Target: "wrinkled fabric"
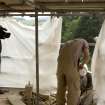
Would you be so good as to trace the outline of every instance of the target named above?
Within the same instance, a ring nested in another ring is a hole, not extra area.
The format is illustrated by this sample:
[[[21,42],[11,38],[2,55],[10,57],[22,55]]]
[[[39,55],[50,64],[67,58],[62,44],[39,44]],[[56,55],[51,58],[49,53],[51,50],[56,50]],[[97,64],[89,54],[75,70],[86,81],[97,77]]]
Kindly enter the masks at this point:
[[[3,49],[2,50],[2,72],[0,75],[0,83],[0,87],[11,87],[24,88],[26,83],[27,84],[30,80],[31,84],[35,87],[33,88],[36,89],[36,76],[35,49],[35,27],[32,27],[26,26],[12,18],[7,18],[0,18],[0,24],[6,28],[7,28],[10,33],[11,33],[11,37],[8,39],[2,40]],[[57,58],[59,53],[59,49],[61,40],[62,18],[60,16],[59,18],[55,17],[51,19],[50,16],[47,21],[44,24],[40,25],[39,23],[39,72],[40,92],[45,91],[49,92],[48,93],[55,89],[56,89],[56,76],[57,62]]]
[[[91,67],[92,73],[93,88],[95,92],[96,93],[94,97],[97,99],[97,105],[105,105],[105,22],[104,20],[102,27],[100,31],[99,36],[96,42],[95,49],[93,54]]]

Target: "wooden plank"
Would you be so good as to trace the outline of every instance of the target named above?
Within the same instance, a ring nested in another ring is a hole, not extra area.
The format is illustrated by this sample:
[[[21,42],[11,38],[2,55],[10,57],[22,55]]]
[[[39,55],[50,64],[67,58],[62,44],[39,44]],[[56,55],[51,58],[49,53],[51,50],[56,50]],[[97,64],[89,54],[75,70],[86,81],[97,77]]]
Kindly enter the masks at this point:
[[[82,0],[85,2],[105,2],[105,0]]]
[[[56,2],[54,3],[59,2],[82,2],[82,0],[36,0],[36,2]]]
[[[12,96],[8,96],[8,99],[11,105],[25,105],[22,101],[20,96],[18,95],[10,95]]]
[[[65,2],[65,0],[35,0],[35,2]]]
[[[60,2],[66,3],[64,2],[105,2],[105,0],[34,0],[37,2],[42,2],[49,3],[47,2],[59,3],[57,2],[61,3]]]
[[[105,11],[105,3],[101,2],[103,1],[99,2],[98,1],[96,2],[55,2],[57,3],[53,2],[45,2],[47,3],[43,2],[36,2],[36,9],[37,7],[39,12],[43,11],[48,12],[55,12],[53,11],[61,12],[76,11],[86,11],[84,12],[89,11]]]

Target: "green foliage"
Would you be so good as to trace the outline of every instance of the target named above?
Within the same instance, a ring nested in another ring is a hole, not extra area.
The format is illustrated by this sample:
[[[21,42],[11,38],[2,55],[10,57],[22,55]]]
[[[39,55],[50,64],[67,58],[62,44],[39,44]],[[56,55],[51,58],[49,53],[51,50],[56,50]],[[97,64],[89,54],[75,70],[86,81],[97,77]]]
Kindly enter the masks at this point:
[[[62,42],[64,42],[68,40],[73,39],[74,35],[72,34],[74,33],[76,28],[77,28],[78,24],[80,18],[76,16],[72,17],[63,17],[63,21],[62,30]]]
[[[76,28],[74,34],[73,32],[74,38],[80,38],[80,37],[85,39],[89,42],[94,42],[94,37],[95,37],[99,34],[100,28],[101,30],[102,21],[99,17],[93,16],[85,16],[81,17],[80,21],[79,21],[77,29]]]
[[[97,35],[98,36],[99,33],[102,25],[103,20],[102,19],[102,18],[95,16],[82,16],[78,24],[78,26],[75,30],[74,34],[74,38],[82,38],[86,39],[89,43],[93,42],[91,43],[95,42],[94,39]],[[95,47],[90,47],[90,56],[92,56],[94,48]]]
[[[98,36],[99,33],[102,25],[103,19],[101,16],[97,16],[93,15],[94,16],[75,16],[71,17],[73,16],[66,17],[68,16],[63,17],[62,33],[62,42],[64,42],[68,40],[70,40],[76,38],[82,38],[86,39],[89,43],[93,42],[92,43],[94,42],[94,37]],[[93,53],[94,47],[90,47],[90,56],[91,58]],[[90,61],[91,63],[91,60]],[[89,64],[90,66],[90,63]]]
[[[64,42],[71,39],[78,38],[83,38],[87,40],[89,42],[94,42],[94,37],[96,37],[99,33],[102,25],[103,19],[103,18],[99,16],[99,17],[94,15],[92,16],[67,16],[63,17],[62,33],[62,42]]]

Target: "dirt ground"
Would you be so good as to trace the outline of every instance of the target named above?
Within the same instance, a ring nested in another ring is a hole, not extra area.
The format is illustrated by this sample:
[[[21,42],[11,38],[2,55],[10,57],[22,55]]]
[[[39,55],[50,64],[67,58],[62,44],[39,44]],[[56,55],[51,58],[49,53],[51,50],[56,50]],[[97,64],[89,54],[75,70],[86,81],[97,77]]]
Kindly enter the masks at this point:
[[[18,97],[20,92],[21,92],[22,94],[24,89],[9,88],[0,88],[0,93],[2,89],[4,92],[4,94],[0,94],[0,105],[11,105],[9,102],[8,97],[10,96],[14,96],[14,94],[17,98]],[[79,105],[97,105],[92,102],[93,100],[93,94],[94,94],[92,90],[89,90],[81,96],[81,104]],[[40,104],[43,105],[56,105],[56,102],[55,95],[52,94],[51,96],[44,95],[40,94],[39,99]],[[27,102],[25,101],[24,101],[25,103]]]
[[[0,105],[11,105],[9,102],[8,97],[14,96],[14,94],[17,98],[19,96],[23,98],[22,92],[23,94],[24,89],[8,88],[0,88],[0,93],[2,89],[4,92],[4,94],[0,94]],[[48,95],[44,95],[40,94],[39,99],[41,105],[50,105],[48,104],[53,105],[55,105],[56,100],[55,102],[55,96],[51,95],[50,98]],[[21,94],[22,95],[19,94],[20,92]],[[24,101],[25,103],[27,102],[25,101]],[[35,98],[35,100],[36,100],[36,99]]]
[[[0,105],[11,105],[8,100],[8,96],[16,94],[15,95],[17,94],[17,96],[22,89],[8,88],[0,88],[0,90],[3,90],[4,92],[4,94],[0,94]]]

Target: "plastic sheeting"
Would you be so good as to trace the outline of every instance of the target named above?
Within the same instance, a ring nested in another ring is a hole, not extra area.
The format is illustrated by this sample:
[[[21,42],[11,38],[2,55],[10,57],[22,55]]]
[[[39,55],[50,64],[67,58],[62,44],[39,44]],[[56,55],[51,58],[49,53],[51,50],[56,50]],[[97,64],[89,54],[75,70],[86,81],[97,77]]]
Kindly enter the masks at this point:
[[[34,27],[27,27],[19,23],[13,19],[9,18],[3,18],[5,19],[0,19],[0,24],[7,28],[10,33],[11,31],[11,37],[8,39],[2,40],[3,49],[2,52],[2,72],[0,75],[0,86],[7,87],[18,87],[23,88],[28,81],[31,81],[35,89],[36,80],[35,60],[35,32]],[[56,77],[57,59],[59,51],[60,44],[61,38],[62,18],[49,18],[47,22],[45,23],[40,27],[39,28],[39,61],[40,79],[40,89],[42,90],[46,90],[50,91],[55,88],[56,88]]]
[[[92,68],[91,66],[93,77],[92,75],[93,81],[93,89],[94,89],[96,94],[94,95],[96,95],[95,98],[97,98],[97,105],[105,105],[105,20],[104,22],[101,29],[98,39],[97,38],[95,49],[93,54],[92,63]]]

